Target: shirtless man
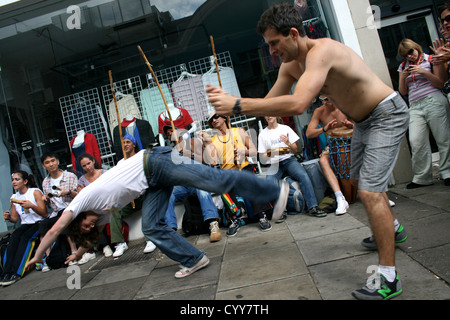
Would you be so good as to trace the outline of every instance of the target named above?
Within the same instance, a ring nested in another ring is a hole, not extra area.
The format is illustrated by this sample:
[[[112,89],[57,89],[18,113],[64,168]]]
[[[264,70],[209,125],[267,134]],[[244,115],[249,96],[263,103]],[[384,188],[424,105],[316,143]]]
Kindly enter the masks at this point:
[[[341,127],[352,128],[354,126],[353,122],[348,120],[346,116],[337,108],[333,104],[327,97],[320,97],[324,104],[315,110],[307,128],[306,137],[310,139],[318,137],[319,135],[332,129]],[[337,215],[341,215],[346,213],[349,206],[340,188],[338,180],[330,165],[328,148],[322,152],[320,159],[320,165],[325,177],[333,191],[337,202],[337,207],[335,213]],[[318,127],[320,123],[321,128]]]
[[[352,140],[352,159],[351,178],[359,181],[358,192],[367,212],[378,247],[380,281],[376,285],[368,284],[360,290],[353,291],[353,295],[360,299],[389,299],[402,293],[400,281],[395,269],[394,229],[391,210],[386,193],[388,180],[398,156],[400,144],[408,127],[409,114],[407,106],[403,99],[388,86],[381,81],[355,52],[339,42],[329,39],[310,39],[306,35],[301,18],[293,6],[289,4],[280,4],[268,9],[262,16],[258,24],[257,30],[269,45],[271,54],[280,57],[283,63],[280,69],[277,81],[265,98],[256,99],[248,98],[239,99],[227,94],[218,87],[208,86],[209,102],[215,107],[217,114],[228,115],[243,113],[253,115],[287,116],[302,114],[314,99],[321,93],[325,95],[349,118],[356,122]],[[289,93],[295,81],[297,82],[294,94]]]

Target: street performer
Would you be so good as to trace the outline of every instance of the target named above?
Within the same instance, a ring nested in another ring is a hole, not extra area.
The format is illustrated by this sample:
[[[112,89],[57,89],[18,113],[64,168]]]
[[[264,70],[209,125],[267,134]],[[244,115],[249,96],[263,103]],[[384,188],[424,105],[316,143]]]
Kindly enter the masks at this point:
[[[77,253],[68,257],[66,263],[80,259],[85,252],[94,244],[103,228],[109,221],[111,213],[117,211],[138,197],[144,195],[142,207],[142,232],[149,239],[165,254],[182,265],[181,269],[175,273],[175,278],[183,278],[208,265],[209,260],[206,255],[191,244],[183,237],[167,225],[164,219],[172,189],[175,185],[189,186],[203,190],[220,194],[238,190],[242,196],[262,201],[275,201],[274,215],[281,216],[285,208],[288,194],[288,186],[269,183],[249,173],[232,170],[219,170],[199,163],[185,157],[170,147],[155,147],[143,150],[109,170],[92,183],[85,187],[80,192],[63,212],[61,217],[43,239],[34,256],[27,265],[27,269],[33,268],[34,264],[42,261],[42,257],[46,249],[51,246],[59,234],[68,227],[71,234],[82,234],[86,237]]]
[[[402,293],[400,281],[395,268],[394,226],[391,211],[386,193],[388,181],[399,153],[401,142],[408,127],[409,114],[407,106],[400,95],[382,81],[355,52],[343,44],[328,38],[311,39],[306,36],[301,17],[292,4],[283,3],[269,8],[261,17],[257,29],[269,46],[271,54],[280,57],[282,62],[276,82],[265,98],[254,99],[233,97],[220,88],[208,85],[207,90],[210,103],[215,107],[216,113],[221,115],[246,114],[257,116],[289,116],[302,114],[319,94],[325,95],[350,119],[355,121],[351,150],[351,179],[359,182],[358,192],[368,214],[379,252],[379,270],[380,276],[376,286],[369,284],[361,289],[353,292],[354,297],[361,299],[389,299]],[[296,86],[293,94],[288,94],[296,81]]]

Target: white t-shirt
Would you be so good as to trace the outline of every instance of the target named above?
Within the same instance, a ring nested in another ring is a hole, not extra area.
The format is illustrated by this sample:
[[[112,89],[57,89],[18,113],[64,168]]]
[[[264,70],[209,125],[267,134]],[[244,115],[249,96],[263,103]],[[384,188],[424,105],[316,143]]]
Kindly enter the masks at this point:
[[[62,197],[56,197],[56,196],[52,199],[54,204],[57,208],[58,213],[61,210],[66,208],[67,206],[65,202],[63,201]],[[50,177],[50,184],[59,188],[62,177],[62,174],[59,178],[55,179]],[[53,190],[52,188],[52,194],[55,195],[59,194],[60,190]]]
[[[44,218],[39,215],[32,209],[25,209],[19,204],[13,204],[16,210],[19,215],[21,220],[21,224],[33,224],[44,219]],[[25,194],[21,194],[17,192],[11,196],[11,199],[22,200],[28,200],[35,205],[38,205],[34,196],[34,191],[38,190],[42,194],[41,190],[37,188],[29,188]]]
[[[100,215],[97,225],[104,225],[109,223],[111,213],[119,210],[130,203],[133,200],[144,194],[148,186],[147,180],[143,168],[143,158],[145,150],[142,150],[133,156],[121,162],[117,165],[103,174],[96,180],[81,190],[68,206],[66,210],[73,211],[74,218],[81,212],[92,211]]]
[[[273,149],[285,147],[289,147],[284,143],[282,142],[280,136],[288,134],[290,144],[295,143],[300,138],[288,125],[278,124],[276,129],[268,129],[267,127],[262,131],[260,133],[258,137],[258,153],[266,153],[269,149]],[[277,155],[270,158],[270,163],[272,164],[280,162],[293,156],[293,153],[290,153],[282,155]]]

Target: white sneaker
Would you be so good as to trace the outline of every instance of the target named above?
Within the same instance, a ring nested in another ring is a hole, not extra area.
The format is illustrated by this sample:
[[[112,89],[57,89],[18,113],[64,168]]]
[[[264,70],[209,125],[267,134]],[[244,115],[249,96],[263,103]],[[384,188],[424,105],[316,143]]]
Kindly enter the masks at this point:
[[[205,267],[209,264],[209,260],[207,256],[205,255],[204,255],[201,260],[197,262],[194,266],[190,267],[182,267],[179,271],[175,273],[175,278],[183,278],[190,275],[195,272]]]
[[[113,257],[120,257],[128,248],[128,247],[126,243],[121,243],[114,247],[116,248],[114,254],[113,252]]]
[[[47,272],[51,270],[51,268],[45,263],[44,263],[41,271],[43,272]]]
[[[87,252],[83,254],[82,258],[78,261],[78,265],[84,264],[93,259],[95,259],[96,255],[95,253],[91,253]]]
[[[279,197],[274,207],[273,211],[272,220],[276,221],[280,219],[280,218],[283,214],[285,210],[289,194],[289,183],[285,181],[282,181],[280,187],[280,192]]]
[[[106,258],[111,257],[113,254],[112,250],[109,245],[106,245],[103,249],[103,253]]]
[[[149,253],[153,252],[156,248],[156,247],[153,243],[152,241],[148,240],[146,241],[146,245],[144,249],[144,253]]]
[[[349,208],[349,204],[348,203],[345,199],[346,198],[343,198],[338,201],[338,206],[335,212],[336,215],[342,215],[346,213],[348,208]]]
[[[389,200],[389,203],[390,207],[394,207],[395,206],[395,202],[391,200]]]

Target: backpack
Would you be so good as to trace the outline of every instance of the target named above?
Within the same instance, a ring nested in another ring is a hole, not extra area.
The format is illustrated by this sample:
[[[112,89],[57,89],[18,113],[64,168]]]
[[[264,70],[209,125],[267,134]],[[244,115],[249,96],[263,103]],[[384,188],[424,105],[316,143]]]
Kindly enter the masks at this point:
[[[186,236],[192,235],[207,234],[209,233],[209,228],[204,221],[203,215],[199,199],[198,199],[197,195],[190,195],[183,200],[185,211],[182,222],[182,229]]]
[[[51,269],[56,269],[68,266],[65,263],[67,258],[71,253],[70,247],[66,235],[59,235],[57,239],[52,246],[49,256],[45,260],[47,264]]]
[[[226,194],[222,194],[221,197],[224,205],[221,212],[220,225],[224,227],[228,227],[231,223],[231,217],[235,216],[239,222],[241,226],[246,224],[247,220],[253,218],[253,211],[251,207],[250,203],[243,198],[239,196],[235,196],[228,193]]]
[[[290,214],[298,214],[303,212],[305,208],[305,203],[302,192],[301,191],[299,183],[291,178],[291,177],[288,176],[283,179],[284,180],[289,183],[289,193],[286,207],[286,211]]]

